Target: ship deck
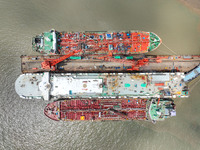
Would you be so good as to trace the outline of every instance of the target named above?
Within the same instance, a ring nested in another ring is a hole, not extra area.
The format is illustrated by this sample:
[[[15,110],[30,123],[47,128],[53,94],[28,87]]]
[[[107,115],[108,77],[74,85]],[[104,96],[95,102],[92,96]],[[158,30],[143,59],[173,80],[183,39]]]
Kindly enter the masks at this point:
[[[156,102],[154,98],[151,102],[150,106],[147,108],[149,108],[148,113],[150,120],[154,121],[152,122],[158,121],[162,121],[166,119],[167,118],[174,116],[176,116],[175,105],[173,101],[174,100],[167,99],[169,100],[160,100]]]
[[[183,80],[185,76],[183,73],[139,73],[135,74],[127,73],[74,73],[62,73],[60,74],[44,72],[46,73],[28,74],[23,74],[19,76],[15,83],[15,87],[16,91],[21,97],[26,98],[42,98],[45,100],[55,99],[62,98],[105,98],[128,97],[132,97],[136,98],[141,97],[141,98],[156,97],[161,97],[165,98],[174,97],[188,97],[188,89]]]
[[[144,32],[140,31],[142,32],[84,32],[86,33],[78,32],[66,32],[56,33],[59,34],[58,39],[58,50],[60,54],[66,54],[70,52],[70,51],[82,49],[84,50],[84,53],[92,53],[92,52],[100,54],[107,54],[111,52],[113,54],[126,54],[139,53],[143,53],[148,52],[148,48],[150,47],[150,33],[148,32]]]
[[[52,31],[42,33],[42,34],[33,38],[33,49],[41,53],[52,54],[62,54],[64,55],[70,52],[80,50],[82,51],[77,55],[95,54],[93,53],[99,54],[103,54],[107,55],[110,54],[115,55],[122,54],[122,55],[146,53],[146,52],[155,50],[163,41],[156,34],[152,32],[136,31],[123,31],[115,32],[107,31],[109,32],[103,31],[97,31],[75,32],[58,32],[54,30],[50,30]]]
[[[96,59],[89,57],[76,57],[79,59],[67,59],[64,61],[57,64],[55,72],[67,73],[68,72],[117,72],[170,72],[188,72],[190,71],[200,64],[200,57],[199,55],[189,56],[172,56],[166,55],[160,56],[146,55],[145,58],[149,59],[149,63],[145,65],[140,67],[138,71],[129,71],[128,69],[132,67],[130,64],[124,63],[118,63],[117,61],[113,62],[108,62],[101,60]],[[41,64],[44,60],[49,59],[56,59],[64,55],[53,55],[51,56],[21,56],[21,69],[22,73],[33,73],[49,71],[49,70],[41,68]],[[160,61],[155,61],[159,59]]]
[[[129,99],[103,99],[105,100],[99,99],[82,99],[68,100],[56,101],[47,105],[44,110],[45,115],[54,120],[72,121],[73,120],[91,120],[95,121],[106,120],[147,120],[146,115],[148,112],[148,108],[146,108],[146,104],[149,103],[148,99],[135,99],[131,98]]]
[[[176,116],[176,113],[174,101],[171,99],[161,99],[151,98],[147,99],[137,98],[138,99],[132,98],[125,98],[121,99],[66,99],[57,101],[50,103],[46,106],[44,110],[44,114],[48,117],[53,120],[60,121],[60,120],[65,121],[73,121],[77,120],[82,121],[87,121],[89,120],[94,121],[117,120],[140,120],[151,121],[154,123],[157,121],[162,121],[166,119],[171,117]]]

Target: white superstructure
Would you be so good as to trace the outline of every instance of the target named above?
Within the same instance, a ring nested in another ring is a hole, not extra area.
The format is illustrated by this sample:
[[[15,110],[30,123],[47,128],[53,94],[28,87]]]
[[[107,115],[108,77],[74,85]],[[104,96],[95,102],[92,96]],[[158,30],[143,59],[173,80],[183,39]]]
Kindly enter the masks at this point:
[[[31,99],[35,98],[47,100],[53,99],[64,98],[104,98],[131,97],[136,98],[161,97],[165,98],[176,97],[187,97],[188,95],[187,87],[183,81],[184,75],[183,73],[141,73],[137,74],[123,73],[93,73],[83,74],[79,73],[67,74],[60,74],[45,72],[46,73],[34,74],[24,74],[19,76],[15,83],[15,87],[16,91],[20,97],[25,98]]]

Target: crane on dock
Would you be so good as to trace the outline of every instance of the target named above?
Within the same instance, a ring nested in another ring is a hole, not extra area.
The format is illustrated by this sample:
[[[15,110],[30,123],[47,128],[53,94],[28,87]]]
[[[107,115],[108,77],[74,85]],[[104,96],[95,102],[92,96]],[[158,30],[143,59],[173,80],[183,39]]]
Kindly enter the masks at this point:
[[[111,53],[107,55],[102,57],[97,57],[97,59],[101,59],[105,61],[115,62],[120,63],[129,64],[133,67],[126,70],[134,71],[138,71],[139,69],[139,67],[143,66],[148,64],[150,59],[154,59],[152,58],[143,58],[139,60],[133,60],[121,59],[117,59],[113,58]],[[161,62],[161,60],[156,58],[155,62]]]
[[[72,56],[77,53],[81,52],[83,50],[75,50],[77,51],[73,51],[69,53],[68,54],[56,59],[46,59],[43,63],[42,61],[41,66],[44,70],[45,69],[52,71],[55,71],[56,70],[56,66],[55,68],[56,64],[57,64],[63,61],[71,56]]]
[[[132,71],[138,71],[140,67],[144,66],[148,64],[150,60],[152,60],[157,63],[161,62],[161,59],[157,58],[144,58],[137,60],[133,60],[114,58],[117,56],[113,57],[112,53],[108,53],[110,54],[100,57],[95,58],[98,59],[106,61],[120,63],[129,64],[133,67],[127,69],[127,70]],[[78,51],[73,51],[59,58],[55,59],[47,59],[43,62],[41,64],[42,69],[53,71],[57,70],[55,66],[59,63],[63,61],[73,55],[77,53],[82,52],[82,50],[76,50]]]

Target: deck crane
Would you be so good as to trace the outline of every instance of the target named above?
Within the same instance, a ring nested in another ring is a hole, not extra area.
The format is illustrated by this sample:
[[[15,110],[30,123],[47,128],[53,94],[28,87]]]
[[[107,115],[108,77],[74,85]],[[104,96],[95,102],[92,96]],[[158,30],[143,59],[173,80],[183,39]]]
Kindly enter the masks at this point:
[[[55,65],[63,61],[73,55],[77,53],[83,51],[81,50],[77,50],[69,53],[68,54],[56,59],[48,59],[41,63],[41,67],[44,69],[50,70],[51,71],[55,71],[56,69]]]
[[[157,107],[159,105],[160,99],[161,98],[158,98]]]
[[[112,54],[108,54],[108,55],[102,57],[98,57],[97,59],[101,59],[105,61],[115,62],[120,63],[124,63],[132,65],[132,66],[133,67],[126,70],[134,71],[138,71],[139,69],[139,67],[143,66],[148,64],[149,60],[150,59],[144,58],[140,60],[134,61],[136,60],[128,60],[120,59],[116,59],[112,57]]]
[[[140,67],[148,64],[150,59],[149,58],[145,58],[138,60],[132,60],[120,59],[116,59],[112,57],[112,53],[109,53],[108,55],[100,57],[97,57],[97,59],[100,59],[106,61],[115,62],[119,63],[130,64],[132,67],[126,70],[133,71],[138,71]],[[74,51],[69,53],[68,54],[56,59],[48,59],[41,63],[42,69],[50,70],[51,71],[55,71],[56,69],[55,65],[63,61],[76,53],[81,52],[83,51],[81,50],[76,50],[78,51]],[[162,60],[157,58],[156,57],[156,61],[154,61],[158,63]]]

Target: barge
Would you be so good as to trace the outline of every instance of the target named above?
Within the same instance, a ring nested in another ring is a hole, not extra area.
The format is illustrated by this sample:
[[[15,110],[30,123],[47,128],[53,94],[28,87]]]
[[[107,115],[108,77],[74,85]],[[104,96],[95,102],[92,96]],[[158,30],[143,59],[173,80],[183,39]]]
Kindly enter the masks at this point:
[[[196,78],[200,75],[200,65],[199,65],[191,71],[186,74],[184,80],[186,82],[188,82]]]
[[[131,30],[133,31],[121,31],[117,32],[103,31],[97,31],[75,32],[59,32],[53,29],[48,32],[43,33],[32,38],[32,46],[33,50],[43,54],[62,54],[64,55],[72,51],[81,50],[80,55],[100,54],[104,54],[106,55],[110,54],[115,55],[129,55],[133,54],[146,53],[154,50],[159,47],[162,42],[159,36],[152,32],[137,31]]]
[[[177,116],[176,115],[175,105],[172,99],[158,99],[154,98],[148,99],[136,98],[138,99],[130,98],[125,98],[123,99],[85,99],[63,100],[57,101],[50,103],[46,106],[44,110],[44,114],[51,119],[57,121],[61,120],[64,121],[72,121],[76,120],[83,121],[90,120],[95,121],[116,120],[140,120],[151,121],[154,123],[157,121],[162,121],[173,116]]]

